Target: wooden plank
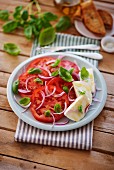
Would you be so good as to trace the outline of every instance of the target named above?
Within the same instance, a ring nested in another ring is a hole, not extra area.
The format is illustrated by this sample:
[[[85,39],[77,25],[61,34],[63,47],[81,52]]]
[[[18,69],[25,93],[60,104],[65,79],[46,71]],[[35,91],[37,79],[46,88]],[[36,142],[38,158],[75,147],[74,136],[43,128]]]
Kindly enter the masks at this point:
[[[110,95],[108,95],[107,98],[106,105],[105,103],[105,108],[112,110],[114,109],[114,96]]]
[[[92,168],[90,167],[94,167],[94,169],[100,169],[105,170],[109,169],[112,170],[114,166],[114,157],[113,157],[110,155],[105,155],[105,154],[93,151],[81,151],[73,149],[58,148],[46,146],[30,144],[20,143],[15,142],[13,138],[14,136],[14,132],[10,132],[5,130],[0,130],[0,137],[1,135],[0,142],[0,153],[3,154],[20,158],[20,159],[24,159],[40,163],[56,167],[61,168],[70,169],[68,170],[75,169],[76,167],[81,170],[82,169],[87,170]],[[100,139],[103,140],[105,139],[105,146],[106,148],[105,149],[107,152],[107,143],[110,150],[112,149],[113,150],[112,146],[109,147],[110,141],[109,139],[109,145],[107,140],[106,142],[106,138],[108,141],[109,137],[107,133],[105,138]],[[101,145],[103,145],[104,145],[104,142],[101,142]],[[99,135],[95,136],[101,138]],[[101,148],[104,147],[102,146],[101,146]],[[80,166],[81,164],[81,168]]]
[[[108,94],[113,94],[114,96],[114,75],[109,74],[105,73],[102,73],[106,82]]]
[[[42,170],[60,170],[60,169],[53,167],[48,166],[39,164],[37,163],[30,162],[23,160],[13,158],[5,156],[0,155],[0,169],[3,170],[31,170],[35,169]]]
[[[7,95],[6,88],[2,87],[0,87],[0,96],[1,94],[6,96]]]

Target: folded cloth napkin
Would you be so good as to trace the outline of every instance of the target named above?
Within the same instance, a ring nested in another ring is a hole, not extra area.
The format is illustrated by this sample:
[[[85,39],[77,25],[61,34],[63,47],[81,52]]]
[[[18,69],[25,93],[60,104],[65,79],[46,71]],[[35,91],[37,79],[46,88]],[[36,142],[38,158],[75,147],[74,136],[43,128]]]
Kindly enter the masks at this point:
[[[89,150],[92,148],[93,125],[93,121],[88,124],[84,126],[73,130],[65,131],[48,131],[39,129],[31,126],[19,119],[18,122],[16,131],[15,136],[15,141],[22,142],[34,143],[38,144],[49,145],[53,146],[64,147]],[[97,40],[92,39],[88,38],[73,36],[71,35],[58,33],[55,41],[51,46],[64,46],[88,44],[99,44],[99,41]],[[35,40],[33,44],[31,55],[31,57],[37,55],[37,51],[34,49],[39,46],[37,40]],[[90,62],[97,67],[98,63],[98,61],[96,60],[84,58],[86,59]],[[83,51],[87,52],[87,50],[77,50],[79,51]],[[74,51],[76,50],[71,50]]]

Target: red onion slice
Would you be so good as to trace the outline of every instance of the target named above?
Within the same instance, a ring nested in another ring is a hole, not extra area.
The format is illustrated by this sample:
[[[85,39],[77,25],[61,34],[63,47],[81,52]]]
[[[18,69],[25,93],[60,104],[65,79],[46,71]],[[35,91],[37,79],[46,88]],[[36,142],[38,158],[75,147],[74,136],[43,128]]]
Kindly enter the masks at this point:
[[[88,105],[85,109],[85,113],[87,113],[89,109],[90,105]]]
[[[69,123],[69,119],[64,120],[66,121],[55,123],[55,125],[65,125]]]
[[[65,106],[63,111],[59,113],[52,113],[55,114],[59,114],[59,115],[65,112],[67,108],[67,103],[65,101]]]
[[[102,91],[102,89],[100,88],[96,88],[97,91]]]
[[[28,88],[28,84],[29,80],[36,77],[37,76],[32,76],[28,78],[27,77],[25,84],[27,92],[28,91],[30,91]]]
[[[38,77],[43,79],[45,80],[49,80],[53,77],[52,76],[48,77],[46,77],[42,75],[38,75]]]
[[[53,95],[55,93],[56,89],[56,88],[55,86],[52,92],[52,93],[49,94],[44,97],[49,97]],[[49,93],[48,89],[47,90]],[[46,92],[46,94],[47,94],[47,93]]]
[[[32,92],[29,90],[18,89],[18,92],[26,94]]]
[[[54,113],[50,113],[53,119],[53,123],[52,128],[54,127],[55,123],[55,118],[53,114]]]
[[[62,60],[65,56],[60,55],[59,54],[58,59]]]
[[[70,91],[72,90],[73,86],[69,89],[68,97],[69,101],[75,101],[75,99],[71,99],[70,96]]]
[[[96,102],[101,102],[99,99],[95,98],[91,99]]]
[[[47,73],[48,71],[49,76],[51,76],[51,72],[47,69],[43,67],[39,66],[37,67],[39,68],[46,71]]]
[[[42,96],[42,101],[41,104],[35,109],[38,110],[43,104],[45,99],[45,95],[43,91],[40,91],[40,92]]]
[[[50,64],[55,62],[56,58],[55,60],[51,60],[46,62],[46,65]]]
[[[59,94],[54,95],[54,97],[60,97],[66,93],[64,92],[62,92]]]
[[[31,103],[31,102],[27,105],[25,106],[21,105],[17,99],[15,95],[14,94],[14,99],[17,104],[23,108],[28,109],[30,107]]]

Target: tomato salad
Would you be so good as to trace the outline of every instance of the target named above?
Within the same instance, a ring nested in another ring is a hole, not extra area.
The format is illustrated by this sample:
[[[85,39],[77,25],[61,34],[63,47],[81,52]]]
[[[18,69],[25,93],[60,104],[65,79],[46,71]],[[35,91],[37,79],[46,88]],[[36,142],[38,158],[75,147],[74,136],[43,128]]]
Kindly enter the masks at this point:
[[[16,102],[26,110],[30,107],[30,110],[35,119],[41,122],[49,123],[58,122],[62,117],[63,119],[65,110],[67,109],[76,98],[76,95],[74,91],[72,83],[74,80],[77,81],[79,80],[78,76],[79,70],[79,68],[77,64],[70,61],[66,60],[61,56],[57,56],[59,57],[57,59],[53,57],[44,57],[36,59],[29,64],[26,69],[25,72],[20,75],[17,80],[13,82],[13,86],[12,89],[14,94],[17,94],[21,96],[21,97],[20,101],[17,101],[15,96],[15,98]]]

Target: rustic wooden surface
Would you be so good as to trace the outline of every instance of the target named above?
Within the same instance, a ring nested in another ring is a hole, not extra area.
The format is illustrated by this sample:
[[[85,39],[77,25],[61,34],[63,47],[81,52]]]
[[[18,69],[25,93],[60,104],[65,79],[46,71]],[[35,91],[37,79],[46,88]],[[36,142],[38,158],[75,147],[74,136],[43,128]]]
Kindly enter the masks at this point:
[[[32,144],[18,143],[14,141],[14,135],[16,128],[18,118],[13,112],[8,103],[7,99],[6,88],[8,79],[11,73],[16,66],[22,62],[29,58],[30,53],[32,44],[32,41],[26,39],[23,34],[21,30],[16,31],[10,34],[4,34],[2,30],[2,26],[3,22],[0,20],[0,170],[30,170],[34,169],[43,170],[54,170],[63,169],[76,170],[74,169],[83,170],[114,170],[114,108],[114,54],[109,54],[105,52],[101,49],[100,51],[104,58],[103,60],[99,62],[99,69],[102,73],[106,81],[108,90],[108,95],[106,103],[104,108],[100,115],[95,119],[93,135],[93,146],[92,151],[83,151],[72,149],[60,148],[48,146],[44,146]],[[0,0],[0,9],[7,9],[12,12],[16,6],[21,5],[26,6],[30,0]],[[16,57],[6,54],[3,49],[3,44],[6,42],[13,42],[20,46],[22,51],[20,55]],[[39,0],[43,12],[44,11],[51,11],[59,16],[62,15],[57,8],[54,7],[53,0]],[[79,35],[79,34],[73,26],[65,32],[75,35]],[[112,4],[114,7],[114,0],[100,0],[105,2],[108,1],[108,4]]]

